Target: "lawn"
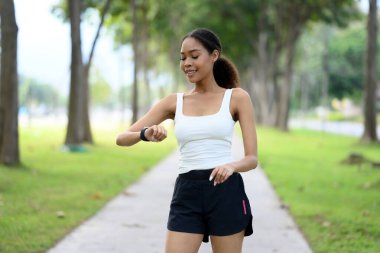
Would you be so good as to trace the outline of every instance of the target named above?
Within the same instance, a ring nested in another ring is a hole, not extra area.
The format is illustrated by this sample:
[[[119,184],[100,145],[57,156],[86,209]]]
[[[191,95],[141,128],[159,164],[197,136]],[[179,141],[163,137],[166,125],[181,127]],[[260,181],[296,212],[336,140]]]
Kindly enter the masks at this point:
[[[61,146],[63,142],[65,132],[64,128],[54,127],[22,127],[20,131],[21,153],[23,166],[11,169],[0,166],[0,252],[4,253],[37,252],[43,252],[72,229],[99,210],[104,204],[130,184],[135,181],[146,171],[167,155],[176,146],[175,139],[171,138],[161,143],[140,143],[130,148],[122,148],[115,145],[116,134],[122,129],[95,129],[94,134],[96,145],[86,147],[86,152],[74,153],[64,152]],[[167,173],[177,173],[172,170]]]
[[[259,140],[259,157],[260,163],[283,202],[289,206],[289,210],[295,219],[316,253],[380,253],[380,168],[374,169],[369,165],[365,165],[360,168],[356,165],[348,165],[340,163],[351,153],[360,153],[369,159],[380,161],[380,145],[360,144],[356,138],[347,137],[303,130],[294,130],[287,134],[270,129],[259,128],[258,132]]]

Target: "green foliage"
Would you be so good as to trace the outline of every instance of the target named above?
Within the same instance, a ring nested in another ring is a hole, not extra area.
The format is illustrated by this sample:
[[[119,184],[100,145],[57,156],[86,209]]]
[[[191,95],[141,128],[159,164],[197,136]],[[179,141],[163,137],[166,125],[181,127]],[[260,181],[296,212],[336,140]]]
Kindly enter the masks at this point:
[[[300,39],[296,53],[294,76],[294,93],[291,101],[292,109],[298,109],[302,107],[303,110],[313,108],[321,104],[322,92],[322,87],[325,81],[324,76],[325,75],[323,67],[323,57],[326,52],[326,45],[327,41],[331,40],[331,35],[335,29],[326,25],[317,23],[319,24],[309,24],[306,30]],[[303,99],[307,99],[307,104],[302,105]],[[307,94],[307,98],[305,98],[303,92]]]
[[[65,22],[69,22],[69,17],[68,0],[60,0],[59,2],[55,4],[52,8],[52,13]],[[85,15],[89,12],[94,11],[92,10],[100,11],[103,6],[105,2],[104,0],[81,0],[82,4],[82,15],[83,13],[85,17],[89,18]]]
[[[176,147],[175,138],[169,138],[163,143],[140,143],[133,147],[126,148],[116,147],[115,142],[116,135],[123,129],[109,128],[98,128],[94,133],[97,145],[86,147],[87,153],[72,153],[62,152],[60,146],[65,132],[64,127],[50,126],[35,128],[22,128],[20,134],[22,159],[24,163],[24,167],[10,169],[0,165],[0,253],[17,253],[22,252],[35,253],[44,252],[75,227],[94,214],[112,198],[137,179]],[[64,218],[58,217],[64,213]]]
[[[351,153],[362,153],[367,159],[379,161],[380,146],[376,144],[369,145],[359,144],[356,138],[333,135],[319,132],[297,130],[288,134],[268,129],[259,129],[258,134],[260,155],[259,159],[260,163],[283,202],[290,206],[290,212],[310,243],[312,248],[315,253],[327,252],[332,253],[354,253],[359,252],[374,253],[380,251],[380,198],[380,170],[365,164],[359,169],[358,165],[348,165],[340,163]]]
[[[61,1],[57,3],[57,4],[53,6],[51,10],[54,15],[61,19],[65,22],[67,22],[69,21],[68,6],[68,1],[66,0],[61,0]]]
[[[328,59],[329,71],[328,75],[329,85],[329,91],[331,95],[340,98],[353,95],[356,92],[361,92],[363,88],[364,54],[365,50],[365,30],[363,29],[364,23],[357,23],[346,29],[338,31],[332,40],[329,46],[329,55]]]
[[[110,17],[105,23],[106,28],[111,32],[114,37],[115,48],[118,48],[128,43],[131,43],[132,29],[133,28],[132,23],[132,12],[130,8],[130,1],[114,0],[111,5],[109,11]]]
[[[19,102],[20,106],[28,108],[37,107],[42,105],[52,110],[57,108],[60,104],[61,99],[59,93],[52,85],[46,84],[41,83],[34,79],[30,78],[25,78],[21,77],[19,84]]]
[[[93,68],[91,70],[90,82],[90,86],[91,104],[97,106],[111,106],[113,103],[111,95],[112,95],[112,89],[110,85],[107,82],[101,75],[101,74],[97,69]]]

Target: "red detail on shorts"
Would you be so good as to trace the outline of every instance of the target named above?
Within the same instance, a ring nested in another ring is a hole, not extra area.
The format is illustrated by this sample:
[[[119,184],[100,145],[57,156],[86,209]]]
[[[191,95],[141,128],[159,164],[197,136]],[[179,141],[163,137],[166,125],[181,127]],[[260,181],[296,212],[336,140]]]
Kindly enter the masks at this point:
[[[244,214],[247,215],[246,207],[244,198],[242,201],[243,205]]]

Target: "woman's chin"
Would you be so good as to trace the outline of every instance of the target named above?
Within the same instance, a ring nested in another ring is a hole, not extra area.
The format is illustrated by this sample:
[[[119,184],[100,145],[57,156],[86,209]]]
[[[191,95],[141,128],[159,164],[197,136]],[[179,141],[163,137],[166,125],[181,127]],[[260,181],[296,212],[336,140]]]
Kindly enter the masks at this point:
[[[196,83],[197,81],[195,78],[191,77],[189,77],[191,78],[187,77],[188,82],[192,83]]]

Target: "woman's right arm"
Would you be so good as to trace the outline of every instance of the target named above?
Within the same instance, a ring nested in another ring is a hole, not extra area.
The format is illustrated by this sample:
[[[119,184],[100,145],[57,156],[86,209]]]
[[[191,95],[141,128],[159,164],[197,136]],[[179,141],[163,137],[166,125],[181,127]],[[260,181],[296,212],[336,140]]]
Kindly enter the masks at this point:
[[[161,126],[158,125],[167,119],[174,119],[175,114],[176,102],[176,94],[172,94],[159,101],[157,104],[156,104],[140,119],[132,125],[123,133],[119,134],[116,140],[116,144],[120,146],[132,146],[140,141],[140,131],[145,127],[149,127],[145,132],[145,136],[148,140],[158,142],[164,140],[166,137],[166,130]]]

